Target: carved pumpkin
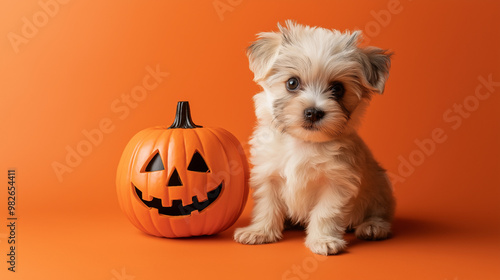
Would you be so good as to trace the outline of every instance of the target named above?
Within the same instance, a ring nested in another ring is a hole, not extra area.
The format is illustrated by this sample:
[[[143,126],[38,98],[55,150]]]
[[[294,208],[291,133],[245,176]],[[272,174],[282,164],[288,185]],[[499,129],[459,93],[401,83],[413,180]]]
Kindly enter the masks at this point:
[[[228,228],[238,219],[245,205],[248,194],[248,164],[241,145],[231,133],[221,128],[205,128],[194,124],[191,118],[188,102],[179,102],[174,123],[169,127],[155,127],[143,130],[135,135],[127,145],[119,162],[116,181],[118,197],[121,208],[132,223],[142,231],[156,236],[173,237],[183,237],[215,234]]]

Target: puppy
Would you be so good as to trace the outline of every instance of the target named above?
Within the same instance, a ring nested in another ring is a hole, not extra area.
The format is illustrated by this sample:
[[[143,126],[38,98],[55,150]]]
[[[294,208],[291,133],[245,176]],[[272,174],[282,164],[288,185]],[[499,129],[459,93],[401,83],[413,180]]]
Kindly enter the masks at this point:
[[[395,204],[391,186],[385,171],[375,160],[370,151],[356,131],[361,117],[373,93],[383,93],[390,65],[390,53],[375,47],[359,48],[360,32],[344,32],[300,25],[288,20],[285,28],[278,24],[279,32],[260,33],[257,40],[248,49],[250,68],[254,74],[254,79],[264,90],[254,96],[255,107],[258,123],[250,141],[252,169],[250,183],[254,190],[255,203],[251,225],[235,230],[234,238],[237,242],[245,244],[258,244],[275,242],[281,239],[285,220],[305,226],[307,235],[305,245],[314,253],[324,255],[340,253],[347,246],[343,236],[347,229],[354,229],[357,238],[372,240],[386,239],[390,233]]]

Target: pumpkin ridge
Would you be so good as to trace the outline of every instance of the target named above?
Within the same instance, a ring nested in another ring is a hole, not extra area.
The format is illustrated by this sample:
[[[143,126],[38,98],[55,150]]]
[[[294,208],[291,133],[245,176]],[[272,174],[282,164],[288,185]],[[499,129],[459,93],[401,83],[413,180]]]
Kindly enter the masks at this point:
[[[205,154],[205,159],[206,157],[204,144],[199,135],[198,132],[201,132],[205,130],[206,129],[201,129],[203,130],[194,130],[194,133],[193,133],[197,140],[199,144],[199,147],[201,147],[201,153],[204,154]],[[192,231],[195,230],[199,232],[205,232],[205,230],[207,223],[205,219],[200,220],[202,221],[199,226],[195,226],[192,223],[190,227]],[[208,179],[205,178],[203,183],[204,189],[204,191],[208,193]],[[206,163],[206,159],[205,160]]]
[[[158,235],[162,235],[161,231],[158,229],[156,221],[151,212],[150,211],[148,216],[147,214],[147,216],[154,229],[158,234]],[[153,129],[152,132],[159,132],[153,143],[153,144],[152,148],[159,151],[157,152],[160,153],[160,150],[156,148],[158,141],[158,139],[162,137],[165,132],[161,130],[157,129]],[[142,186],[147,189],[148,193],[149,196],[153,196],[152,195],[149,189],[150,181],[150,177],[148,173],[147,178],[145,182],[145,186]],[[142,148],[143,143],[145,142],[142,142],[140,147]]]
[[[165,154],[165,150],[164,152],[165,147],[158,147],[158,143],[160,140],[169,139],[171,136],[171,131],[169,131],[161,127],[157,127],[156,129],[161,131],[161,133],[156,137],[153,145],[153,149],[158,150],[164,166],[164,171],[166,171],[166,164],[165,160],[169,161],[168,160],[168,157],[161,157],[161,153]],[[153,223],[154,229],[160,233],[160,235],[164,235],[164,228],[163,230],[161,226],[159,226],[157,216],[157,212],[153,211],[149,211],[149,215],[148,216],[152,223]],[[148,193],[151,197],[155,197],[150,192],[150,187],[151,179],[149,173],[147,178],[146,185],[148,192]],[[170,196],[168,192],[165,192],[168,200]],[[142,196],[138,198],[140,198],[140,200],[142,200]]]
[[[203,131],[206,133],[211,135],[209,136],[212,137],[216,139],[218,144],[222,149],[223,153],[222,153],[224,158],[223,162],[227,163],[227,169],[230,170],[230,167],[228,163],[229,157],[227,152],[227,148],[223,143],[223,142],[219,136],[215,133],[214,132],[212,128],[207,128]],[[214,228],[219,228],[227,222],[228,211],[224,211],[224,214],[223,219],[220,219],[218,224],[212,224],[211,226]],[[229,180],[228,185],[230,185],[231,176],[233,174],[228,174],[230,175],[227,179]],[[213,229],[210,230],[213,231]]]
[[[149,133],[146,134],[147,137],[143,137],[139,139],[135,145],[135,147],[132,153],[132,158],[135,159],[137,155],[137,154],[141,149],[146,139],[148,139],[155,131],[155,129],[147,129]],[[131,211],[135,220],[136,223],[142,228],[147,228],[141,221],[141,220],[137,215],[136,211],[134,210],[135,211]],[[132,170],[135,162],[135,160],[133,161],[128,163],[128,174],[133,174]],[[133,210],[134,207],[134,203],[132,201],[133,197],[129,195],[125,197],[127,198],[126,199]],[[132,176],[127,176],[127,180],[131,182],[132,182]],[[156,229],[155,227],[155,231],[159,234],[161,234]],[[146,133],[146,130],[141,131],[145,133]],[[128,191],[132,191],[130,190],[125,190]],[[138,134],[141,133],[140,131]]]
[[[244,179],[246,183],[249,181],[249,173],[244,171],[249,169],[248,163],[245,151],[243,147],[237,138],[227,130],[220,128],[214,128],[213,130],[224,135],[225,137],[230,138],[231,142],[233,142],[233,143],[238,151],[241,161],[244,174]],[[244,210],[246,204],[249,196],[249,189],[245,187],[245,190],[243,194],[243,201],[241,205],[242,205],[239,213],[237,216],[237,218],[241,215]]]
[[[207,130],[215,136],[219,141],[224,151],[225,162],[228,162],[228,155],[232,153],[228,153],[227,146],[232,145],[239,154],[238,146],[235,142],[234,136],[225,130],[220,128],[207,128]],[[225,230],[231,226],[239,217],[243,211],[245,205],[247,200],[248,192],[243,192],[242,197],[243,202],[239,211],[229,216],[232,222],[227,225],[223,230]],[[240,162],[242,170],[241,172],[245,173],[245,163],[241,154],[238,158]],[[228,211],[224,214],[224,219],[227,220]],[[226,140],[228,143],[224,143]],[[246,174],[243,175],[246,177]]]

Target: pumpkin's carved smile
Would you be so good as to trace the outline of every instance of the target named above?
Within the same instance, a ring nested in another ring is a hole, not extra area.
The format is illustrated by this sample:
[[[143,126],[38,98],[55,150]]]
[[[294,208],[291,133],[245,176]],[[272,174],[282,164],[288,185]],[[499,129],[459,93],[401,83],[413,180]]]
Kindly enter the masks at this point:
[[[172,206],[168,207],[162,207],[162,199],[153,197],[152,201],[144,200],[142,196],[142,191],[137,188],[134,184],[132,184],[135,190],[137,197],[141,200],[143,204],[150,208],[158,209],[158,213],[163,215],[174,216],[183,216],[190,215],[192,211],[198,210],[198,212],[201,212],[214,202],[218,198],[222,191],[224,182],[221,182],[218,187],[211,191],[207,192],[207,200],[199,202],[196,195],[192,197],[193,203],[184,206],[182,203],[182,200],[172,200]]]

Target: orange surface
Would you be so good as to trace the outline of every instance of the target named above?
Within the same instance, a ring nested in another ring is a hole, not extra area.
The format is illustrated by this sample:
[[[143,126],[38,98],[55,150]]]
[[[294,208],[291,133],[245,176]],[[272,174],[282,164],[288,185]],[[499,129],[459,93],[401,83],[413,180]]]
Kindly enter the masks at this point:
[[[0,78],[0,110],[2,134],[0,140],[0,173],[2,184],[0,191],[0,279],[221,279],[500,279],[500,111],[500,1],[258,1],[236,0],[184,1],[128,1],[28,0],[0,2]],[[120,211],[115,190],[115,174],[120,155],[132,136],[144,128],[171,123],[176,101],[190,100],[195,123],[207,126],[220,126],[231,132],[248,148],[247,141],[255,122],[251,98],[259,89],[252,80],[244,50],[260,31],[276,30],[276,23],[292,18],[301,23],[339,29],[361,29],[366,31],[366,43],[395,51],[391,73],[384,95],[375,97],[366,115],[360,133],[381,163],[391,172],[398,203],[393,238],[382,242],[357,241],[351,234],[345,236],[350,243],[347,252],[337,256],[315,257],[303,244],[304,232],[288,231],[280,243],[257,246],[244,246],[231,241],[234,228],[249,223],[252,199],[234,226],[217,236],[174,240],[149,236],[136,229]],[[8,168],[16,168],[17,186],[16,273],[8,271],[7,174]],[[148,90],[140,90],[148,76]],[[53,166],[64,166],[63,171],[55,172]],[[86,139],[94,134],[93,143]],[[78,150],[85,155],[73,154]]]

